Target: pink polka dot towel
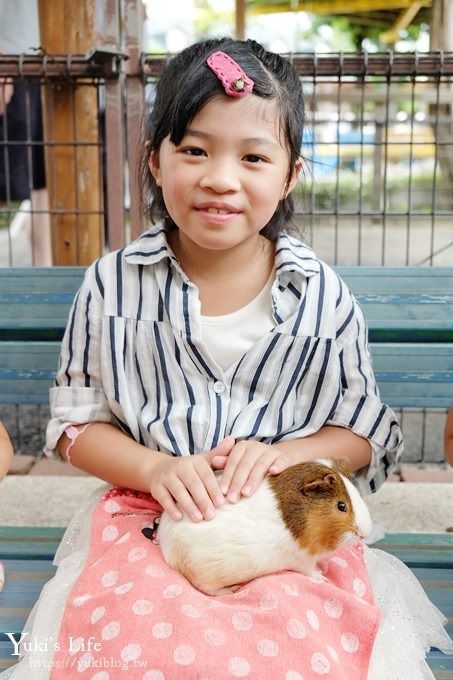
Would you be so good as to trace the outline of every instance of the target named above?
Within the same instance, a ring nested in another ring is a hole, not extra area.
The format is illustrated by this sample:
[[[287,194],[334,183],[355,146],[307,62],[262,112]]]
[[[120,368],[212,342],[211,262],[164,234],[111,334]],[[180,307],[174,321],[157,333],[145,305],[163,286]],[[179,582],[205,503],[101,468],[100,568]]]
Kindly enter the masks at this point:
[[[259,578],[247,584],[231,595],[209,597],[195,589],[178,573],[165,565],[158,546],[144,536],[141,529],[151,525],[160,508],[149,495],[114,490],[97,503],[93,516],[90,551],[85,565],[67,601],[54,658],[51,680],[122,680],[126,677],[139,680],[232,680],[236,678],[284,680],[366,680],[370,657],[379,622],[379,612],[374,603],[361,545],[339,551],[324,564],[327,581],[322,584],[302,575],[288,571]]]

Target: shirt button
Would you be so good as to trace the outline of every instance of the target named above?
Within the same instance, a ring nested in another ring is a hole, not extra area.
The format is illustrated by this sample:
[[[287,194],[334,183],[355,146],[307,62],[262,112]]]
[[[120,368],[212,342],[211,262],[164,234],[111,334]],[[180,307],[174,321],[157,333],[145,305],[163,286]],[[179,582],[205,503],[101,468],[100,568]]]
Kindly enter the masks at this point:
[[[214,391],[218,394],[222,394],[223,393],[225,389],[225,384],[220,381],[216,381],[213,386]]]

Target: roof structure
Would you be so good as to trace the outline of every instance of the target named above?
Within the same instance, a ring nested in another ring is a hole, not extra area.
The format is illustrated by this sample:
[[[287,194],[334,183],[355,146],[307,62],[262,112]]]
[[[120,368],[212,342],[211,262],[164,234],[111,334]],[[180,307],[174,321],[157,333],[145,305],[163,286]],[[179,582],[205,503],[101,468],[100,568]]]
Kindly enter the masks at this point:
[[[399,34],[411,24],[430,23],[432,0],[244,0],[237,0],[237,11],[241,5],[248,15],[253,15],[280,12],[305,12],[322,15],[341,15],[346,17],[354,23],[366,27],[373,26],[382,27],[381,41],[391,43],[399,39]]]

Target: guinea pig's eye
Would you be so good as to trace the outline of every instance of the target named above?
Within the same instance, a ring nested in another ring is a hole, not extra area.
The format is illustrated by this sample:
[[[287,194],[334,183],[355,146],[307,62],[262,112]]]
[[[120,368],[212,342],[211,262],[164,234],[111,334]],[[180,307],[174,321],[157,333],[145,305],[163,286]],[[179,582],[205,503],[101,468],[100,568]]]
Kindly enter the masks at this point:
[[[337,504],[337,509],[341,512],[346,512],[347,510],[347,505],[346,503],[342,501],[338,501]]]

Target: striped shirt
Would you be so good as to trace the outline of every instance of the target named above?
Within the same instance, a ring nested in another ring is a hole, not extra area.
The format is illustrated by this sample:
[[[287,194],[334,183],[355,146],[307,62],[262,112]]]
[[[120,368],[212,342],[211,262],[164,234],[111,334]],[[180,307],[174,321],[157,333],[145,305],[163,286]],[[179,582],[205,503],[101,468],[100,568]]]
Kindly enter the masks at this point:
[[[271,290],[275,326],[225,371],[210,356],[202,339],[200,302],[197,287],[189,280],[169,246],[162,225],[157,224],[124,249],[107,254],[88,268],[82,285],[75,298],[62,344],[56,386],[50,390],[51,416],[47,431],[46,454],[54,455],[57,442],[67,425],[98,421],[113,423],[140,443],[152,449],[179,456],[209,451],[226,435],[274,444],[314,434],[325,424],[345,427],[371,441],[372,462],[355,475],[362,493],[376,490],[386,478],[403,450],[401,432],[393,411],[381,402],[372,369],[363,314],[345,284],[331,268],[316,258],[312,250],[288,234],[282,234],[276,244],[274,281]]]

